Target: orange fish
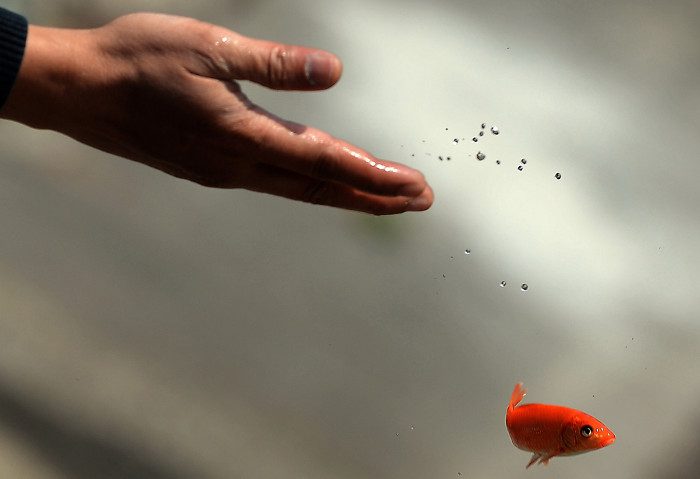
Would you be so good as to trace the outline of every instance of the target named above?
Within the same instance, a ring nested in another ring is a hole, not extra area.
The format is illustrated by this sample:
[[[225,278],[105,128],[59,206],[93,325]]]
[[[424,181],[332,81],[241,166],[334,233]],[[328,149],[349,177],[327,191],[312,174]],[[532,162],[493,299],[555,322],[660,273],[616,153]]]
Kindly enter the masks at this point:
[[[513,443],[517,448],[534,453],[526,467],[527,468],[537,462],[546,465],[550,459],[556,456],[564,456],[580,454],[602,448],[615,442],[615,435],[610,429],[597,419],[583,412],[562,406],[541,404],[527,404],[518,406],[526,393],[522,383],[517,383],[514,389],[506,413],[506,426]]]

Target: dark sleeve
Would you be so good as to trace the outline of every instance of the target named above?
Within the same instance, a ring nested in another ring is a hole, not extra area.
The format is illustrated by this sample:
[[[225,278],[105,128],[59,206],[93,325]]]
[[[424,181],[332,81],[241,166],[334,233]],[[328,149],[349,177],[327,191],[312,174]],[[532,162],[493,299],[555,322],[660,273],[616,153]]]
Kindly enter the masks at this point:
[[[27,20],[23,17],[0,7],[0,110],[8,97],[13,86],[22,61],[26,42],[27,32]]]

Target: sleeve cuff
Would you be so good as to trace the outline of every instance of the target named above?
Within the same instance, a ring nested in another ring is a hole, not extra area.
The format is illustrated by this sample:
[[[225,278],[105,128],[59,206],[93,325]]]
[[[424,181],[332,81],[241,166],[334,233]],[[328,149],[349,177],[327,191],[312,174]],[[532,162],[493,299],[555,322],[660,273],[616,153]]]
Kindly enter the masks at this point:
[[[10,93],[18,74],[24,53],[28,27],[27,20],[22,16],[4,9],[0,7],[0,109],[2,108]]]

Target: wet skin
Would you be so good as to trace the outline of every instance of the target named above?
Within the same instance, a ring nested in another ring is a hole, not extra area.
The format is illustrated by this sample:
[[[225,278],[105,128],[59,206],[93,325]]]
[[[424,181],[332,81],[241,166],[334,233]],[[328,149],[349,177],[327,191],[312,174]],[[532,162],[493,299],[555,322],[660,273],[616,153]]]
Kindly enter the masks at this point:
[[[323,90],[331,87],[341,78],[341,60],[326,51],[247,38],[227,29],[186,18],[154,14],[131,14],[96,29],[74,30],[30,26],[24,60],[16,84],[0,115],[36,128],[53,129],[101,150],[151,166],[175,176],[212,187],[248,189],[302,201],[377,214],[391,214],[429,209],[433,201],[433,193],[421,172],[397,163],[378,159],[366,151],[314,128],[284,120],[252,103],[242,91],[241,81],[252,81],[277,90]]]

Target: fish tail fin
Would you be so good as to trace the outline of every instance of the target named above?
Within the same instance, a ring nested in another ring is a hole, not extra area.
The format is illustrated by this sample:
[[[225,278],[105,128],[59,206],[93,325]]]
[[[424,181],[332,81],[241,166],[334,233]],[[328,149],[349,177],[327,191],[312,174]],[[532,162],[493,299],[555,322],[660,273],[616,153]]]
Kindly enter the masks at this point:
[[[518,382],[515,386],[511,396],[508,408],[510,410],[514,409],[523,399],[527,392],[522,382]]]

